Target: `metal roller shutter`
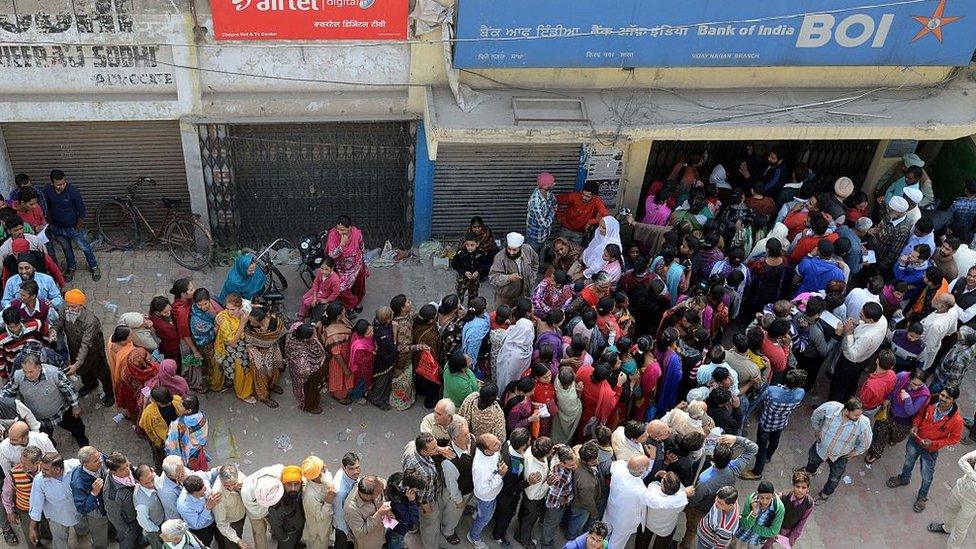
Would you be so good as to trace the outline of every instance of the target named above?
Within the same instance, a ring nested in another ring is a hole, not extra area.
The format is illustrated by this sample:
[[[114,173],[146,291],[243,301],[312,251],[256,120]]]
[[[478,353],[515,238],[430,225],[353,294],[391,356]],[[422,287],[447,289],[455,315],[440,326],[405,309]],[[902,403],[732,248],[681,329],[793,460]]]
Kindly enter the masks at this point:
[[[581,144],[461,144],[441,143],[438,148],[434,180],[432,235],[439,238],[455,237],[464,231],[473,215],[481,216],[499,238],[509,231],[525,232],[527,202],[535,186],[536,177],[540,171],[548,171],[554,175],[556,181],[555,192],[564,192],[573,190],[579,168]]]
[[[125,194],[125,187],[140,177],[151,177],[159,183],[154,187],[140,187],[137,194],[143,212],[152,224],[162,221],[164,211],[160,203],[162,197],[182,199],[181,209],[189,211],[189,200],[183,152],[178,124],[174,121],[136,121],[128,122],[43,123],[13,123],[0,125],[14,172],[30,174],[36,185],[43,187],[50,183],[49,175],[52,168],[64,171],[70,183],[78,187],[84,198],[93,229],[94,210],[108,198]]]

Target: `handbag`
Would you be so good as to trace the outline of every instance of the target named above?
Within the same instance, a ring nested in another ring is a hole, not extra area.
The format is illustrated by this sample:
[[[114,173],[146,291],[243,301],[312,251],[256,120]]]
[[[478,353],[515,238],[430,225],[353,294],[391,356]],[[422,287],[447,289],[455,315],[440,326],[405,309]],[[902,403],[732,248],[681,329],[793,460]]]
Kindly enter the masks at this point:
[[[430,351],[422,351],[415,369],[416,374],[433,383],[441,385],[441,367]]]
[[[886,399],[879,409],[875,415],[875,421],[884,421],[888,418],[891,404],[890,400]]]

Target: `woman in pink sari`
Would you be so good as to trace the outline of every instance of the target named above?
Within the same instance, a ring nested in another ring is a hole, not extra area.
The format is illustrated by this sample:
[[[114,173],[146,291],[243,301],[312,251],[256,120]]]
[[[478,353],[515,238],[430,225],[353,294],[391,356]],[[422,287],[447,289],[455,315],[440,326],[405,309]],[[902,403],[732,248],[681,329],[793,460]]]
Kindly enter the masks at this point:
[[[338,218],[335,226],[328,232],[325,248],[326,254],[335,261],[335,273],[339,276],[340,285],[339,299],[347,311],[362,312],[361,302],[365,294],[365,285],[368,274],[364,259],[365,253],[363,236],[361,230],[353,226],[349,217],[343,215]]]

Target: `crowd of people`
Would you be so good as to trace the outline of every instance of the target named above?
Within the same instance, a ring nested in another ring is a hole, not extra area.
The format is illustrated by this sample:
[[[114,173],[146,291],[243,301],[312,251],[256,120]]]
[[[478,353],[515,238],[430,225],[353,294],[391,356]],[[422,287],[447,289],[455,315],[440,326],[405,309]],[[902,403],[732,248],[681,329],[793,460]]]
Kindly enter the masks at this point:
[[[872,463],[904,441],[904,468],[885,483],[892,490],[911,484],[917,462],[921,478],[912,509],[924,511],[941,449],[973,441],[972,422],[960,408],[960,383],[976,353],[976,254],[973,250],[976,180],[945,210],[934,209],[932,185],[918,156],[907,154],[889,182],[876,190],[879,204],[872,216],[867,195],[845,176],[828,183],[803,164],[787,168],[780,150],[715,166],[703,182],[704,159],[688,157],[649,189],[639,220],[628,210],[611,216],[593,184],[556,197],[552,174],[541,173],[527,207],[526,229],[498,240],[481,217],[473,218],[452,258],[457,293],[416,307],[406,294],[395,295],[368,320],[360,317],[367,279],[362,233],[343,215],[325,238],[322,261],[292,323],[262,301],[267,277],[252,254],[238,257],[217,296],[183,278],[141,312],[124,313],[107,343],[81,289],[67,287],[47,249],[25,236],[25,217],[0,214],[8,238],[0,253],[14,254],[16,271],[6,269],[0,345],[0,421],[7,437],[0,444],[6,542],[33,544],[50,537],[55,548],[67,548],[71,529],[103,549],[112,533],[122,547],[269,547],[269,535],[280,548],[439,548],[443,545],[551,547],[563,538],[567,549],[669,548],[794,547],[810,517],[839,489],[850,459]],[[361,472],[359,455],[346,453],[333,473],[318,456],[244,472],[235,464],[215,464],[208,448],[208,420],[196,394],[231,390],[239,400],[274,407],[286,372],[299,410],[318,415],[324,390],[337,402],[404,411],[421,401],[429,411],[403,451],[401,470],[385,478]],[[151,447],[153,463],[132,463],[121,452],[101,452],[89,442],[78,401],[101,386],[103,405],[116,406]],[[945,500],[944,520],[927,526],[953,549],[962,548],[976,509],[976,451],[958,459],[963,473]],[[763,476],[791,422],[809,443],[806,462],[786,477]],[[54,447],[54,426],[67,430],[81,448],[74,459]],[[790,418],[802,403],[814,405],[810,425],[799,427]],[[823,468],[828,474],[818,489],[812,479]],[[490,285],[493,305],[482,294],[482,284]],[[759,482],[746,491],[739,480]]]

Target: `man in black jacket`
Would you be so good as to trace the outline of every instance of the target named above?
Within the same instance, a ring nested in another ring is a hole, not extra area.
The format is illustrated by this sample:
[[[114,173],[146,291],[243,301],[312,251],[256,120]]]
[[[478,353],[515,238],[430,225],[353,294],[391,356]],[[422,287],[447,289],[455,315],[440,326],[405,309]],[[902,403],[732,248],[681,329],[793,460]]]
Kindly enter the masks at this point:
[[[524,470],[524,452],[528,450],[531,437],[527,428],[519,428],[512,431],[509,435],[508,442],[504,444],[501,453],[501,459],[508,466],[508,470],[503,479],[503,486],[496,500],[496,509],[494,515],[493,538],[499,545],[506,547],[510,545],[507,536],[507,531],[518,507],[527,483],[522,474]]]

